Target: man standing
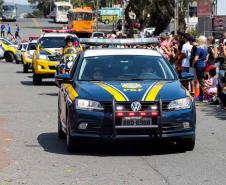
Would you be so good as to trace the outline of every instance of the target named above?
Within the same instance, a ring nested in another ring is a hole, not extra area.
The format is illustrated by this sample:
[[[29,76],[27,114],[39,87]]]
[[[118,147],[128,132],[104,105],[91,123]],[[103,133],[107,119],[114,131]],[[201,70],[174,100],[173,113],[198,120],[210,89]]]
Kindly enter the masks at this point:
[[[8,23],[8,27],[7,36],[9,35],[13,37],[11,29],[11,27]]]
[[[1,37],[4,38],[5,36],[5,28],[6,28],[4,24],[2,24],[1,27]]]
[[[19,33],[20,29],[18,25],[16,24],[15,39],[20,38]]]
[[[191,55],[192,45],[190,43],[189,39],[190,35],[188,34],[186,34],[185,37],[185,44],[183,44],[181,54],[182,52],[183,57],[182,64],[182,72],[189,72],[190,63],[190,59]]]

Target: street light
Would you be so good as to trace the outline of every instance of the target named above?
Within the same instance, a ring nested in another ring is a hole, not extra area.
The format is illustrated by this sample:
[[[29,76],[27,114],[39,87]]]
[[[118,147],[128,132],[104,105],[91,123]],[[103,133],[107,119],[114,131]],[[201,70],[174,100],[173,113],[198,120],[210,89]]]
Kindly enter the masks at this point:
[[[99,6],[99,0],[96,0],[96,31],[98,31],[98,20]]]
[[[122,33],[124,36],[125,30],[125,6],[126,0],[123,0],[122,3],[123,3],[122,6]]]

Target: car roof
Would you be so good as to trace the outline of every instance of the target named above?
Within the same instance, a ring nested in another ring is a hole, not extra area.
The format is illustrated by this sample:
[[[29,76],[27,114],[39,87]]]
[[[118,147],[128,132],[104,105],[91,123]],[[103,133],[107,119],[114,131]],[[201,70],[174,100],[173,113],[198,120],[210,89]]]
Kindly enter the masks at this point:
[[[151,56],[161,56],[161,55],[158,51],[147,49],[120,49],[122,48],[116,49],[111,49],[105,48],[107,49],[90,49],[85,51],[84,56],[84,57],[88,57],[103,56],[120,55],[131,55],[136,56],[134,55]]]
[[[41,38],[44,37],[65,37],[69,35],[72,35],[74,37],[78,37],[76,35],[68,33],[44,33],[41,37]]]
[[[37,43],[37,40],[33,40],[29,42],[29,44],[32,43]]]

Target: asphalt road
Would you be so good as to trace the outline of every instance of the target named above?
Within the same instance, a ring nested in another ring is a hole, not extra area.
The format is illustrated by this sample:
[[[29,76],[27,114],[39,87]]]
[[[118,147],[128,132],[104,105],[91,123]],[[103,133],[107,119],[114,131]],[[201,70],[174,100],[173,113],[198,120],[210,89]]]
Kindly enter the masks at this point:
[[[16,185],[20,184],[37,185],[72,185],[76,184],[93,185],[120,184],[131,185],[206,185],[223,185],[226,181],[226,147],[225,143],[226,139],[226,112],[218,109],[214,106],[210,106],[206,104],[197,104],[197,143],[194,151],[184,153],[177,150],[176,145],[172,143],[150,142],[135,142],[99,143],[83,144],[75,154],[69,154],[66,150],[65,141],[57,138],[57,100],[58,90],[52,80],[45,80],[43,86],[33,86],[32,81],[32,73],[22,74],[22,65],[19,65],[0,62],[0,185]],[[46,27],[54,28],[62,25],[53,23],[48,20],[36,19],[25,19],[17,21],[21,28],[21,34],[22,38],[41,34],[41,28]]]
[[[214,106],[207,106],[207,104],[198,104],[197,109],[197,143],[194,151],[188,152],[181,152],[177,150],[176,145],[172,143],[148,142],[135,142],[99,143],[83,144],[76,154],[69,154],[66,150],[65,141],[57,138],[57,98],[58,90],[51,79],[47,81],[41,86],[34,86],[32,83],[32,73],[22,74],[22,65],[11,64],[2,62],[0,65],[0,172],[0,184],[3,185],[13,184],[52,185],[64,184],[69,185],[75,184],[94,185],[118,184],[139,185],[205,185],[223,185],[226,181],[226,148],[225,144],[226,136],[226,112],[218,109]]]
[[[59,23],[55,23],[51,20],[53,19],[45,19],[31,18],[27,19],[27,18],[25,19],[18,19],[17,22],[4,22],[4,24],[10,24],[12,27],[12,32],[14,35],[15,31],[15,25],[18,24],[20,28],[20,35],[22,39],[27,39],[31,36],[38,36],[42,34],[42,29],[62,29],[66,24]],[[109,32],[113,29],[113,25],[111,24],[106,25],[102,23],[99,23],[99,31]]]

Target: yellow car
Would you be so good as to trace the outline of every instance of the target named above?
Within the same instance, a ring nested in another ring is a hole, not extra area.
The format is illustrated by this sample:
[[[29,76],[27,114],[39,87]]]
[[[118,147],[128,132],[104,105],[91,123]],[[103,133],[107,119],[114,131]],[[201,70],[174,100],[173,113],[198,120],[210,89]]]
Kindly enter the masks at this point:
[[[6,39],[2,38],[0,38],[0,44],[4,49],[5,50],[4,54],[4,58],[6,61],[7,62],[16,62],[17,60],[17,50],[18,46],[16,45],[15,45]]]
[[[34,41],[29,42],[26,48],[24,49],[22,49],[21,58],[21,60],[23,64],[23,72],[26,73],[27,73],[29,69],[32,69],[32,57],[36,49],[37,40],[32,40]]]
[[[49,32],[51,33],[46,33],[41,36],[37,44],[37,48],[33,55],[32,60],[32,66],[34,74],[33,75],[33,84],[38,85],[42,84],[42,79],[45,78],[52,78],[55,76],[56,72],[56,66],[60,63],[60,59],[56,54],[62,52],[62,48],[65,47],[65,37],[72,34],[66,33],[61,33]],[[77,43],[77,48],[81,47],[79,43],[79,39],[74,35],[72,35]]]

